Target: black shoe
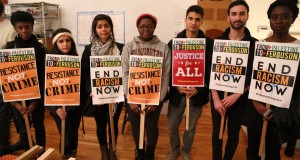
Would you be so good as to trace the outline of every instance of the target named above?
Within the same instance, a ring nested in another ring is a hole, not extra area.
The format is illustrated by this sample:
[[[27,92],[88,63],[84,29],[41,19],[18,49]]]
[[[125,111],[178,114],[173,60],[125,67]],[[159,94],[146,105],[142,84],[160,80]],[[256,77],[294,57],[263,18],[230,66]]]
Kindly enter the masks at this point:
[[[22,143],[20,139],[19,141],[14,144],[10,146],[9,147],[9,151],[10,153],[18,151],[23,149]]]
[[[135,160],[144,160],[145,156],[145,150],[143,149],[136,149],[135,152]]]

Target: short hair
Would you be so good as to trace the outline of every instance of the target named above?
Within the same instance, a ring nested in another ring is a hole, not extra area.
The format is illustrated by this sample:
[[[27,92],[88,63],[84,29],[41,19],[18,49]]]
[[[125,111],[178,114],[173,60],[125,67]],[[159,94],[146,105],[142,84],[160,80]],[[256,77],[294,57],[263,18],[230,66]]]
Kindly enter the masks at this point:
[[[4,5],[2,1],[0,0],[0,18],[4,12]]]
[[[112,34],[113,41],[115,42],[114,32],[114,28],[113,23],[111,17],[105,14],[98,14],[98,15],[94,17],[92,24],[92,29],[91,27],[92,32],[90,40],[91,41],[95,38],[99,38],[96,31],[97,24],[99,20],[103,20],[107,21],[107,22],[110,26]]]
[[[292,15],[293,17],[293,21],[295,21],[298,16],[299,12],[299,9],[297,5],[298,4],[298,0],[277,0],[271,4],[270,5],[267,12],[268,17],[270,20],[271,14],[274,8],[281,6],[283,6],[288,7],[291,11],[293,15]]]
[[[11,17],[11,23],[15,28],[16,23],[19,22],[28,22],[32,24],[33,26],[34,22],[34,19],[32,15],[28,12],[22,11],[17,11],[13,13]]]
[[[76,51],[76,46],[73,38],[71,37],[70,36],[71,42],[71,51],[70,49],[69,55],[71,55],[78,56],[77,49]],[[57,34],[65,32],[67,32],[71,34],[71,31],[65,28],[60,28],[52,32],[52,38],[54,38]],[[53,47],[51,51],[52,54],[62,54],[62,52],[58,49],[57,44],[57,40],[53,45]]]
[[[200,14],[203,19],[204,15],[204,11],[202,7],[198,5],[193,5],[189,7],[186,12],[186,18],[190,12],[194,12]]]
[[[138,27],[142,19],[146,18],[151,19],[154,25],[154,28],[156,28],[157,23],[157,19],[154,15],[147,13],[146,13],[139,15],[139,16],[136,21],[136,26]]]
[[[227,12],[229,16],[230,14],[231,7],[232,8],[236,6],[241,5],[242,5],[247,9],[247,13],[249,13],[250,9],[249,10],[249,6],[246,1],[242,0],[236,0],[232,2],[231,2],[229,6],[228,7]]]

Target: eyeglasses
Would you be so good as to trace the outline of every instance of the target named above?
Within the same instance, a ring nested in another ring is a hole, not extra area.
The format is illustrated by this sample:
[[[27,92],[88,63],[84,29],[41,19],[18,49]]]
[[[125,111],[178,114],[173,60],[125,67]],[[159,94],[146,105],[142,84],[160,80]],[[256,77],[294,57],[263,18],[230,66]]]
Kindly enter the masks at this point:
[[[290,16],[288,15],[283,15],[279,16],[275,15],[271,15],[270,19],[273,21],[280,20],[289,20],[290,18]]]
[[[153,30],[154,28],[154,26],[147,26],[141,25],[143,26],[139,26],[139,29],[146,30],[146,29]]]

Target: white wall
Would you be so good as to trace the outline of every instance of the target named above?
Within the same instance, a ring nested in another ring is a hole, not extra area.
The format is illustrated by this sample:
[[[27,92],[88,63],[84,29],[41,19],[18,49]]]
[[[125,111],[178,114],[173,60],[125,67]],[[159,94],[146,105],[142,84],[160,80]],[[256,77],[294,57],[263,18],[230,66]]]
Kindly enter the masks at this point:
[[[247,26],[251,32],[252,36],[256,37],[258,39],[263,39],[267,37],[268,33],[272,32],[271,31],[268,18],[267,15],[267,9],[268,9],[270,4],[274,2],[274,0],[247,0],[248,6],[249,4],[250,11],[249,15],[249,19],[247,23]],[[300,17],[298,17],[294,23],[290,30],[292,32],[300,32]],[[266,26],[268,27],[268,31],[258,32],[256,27],[260,25]]]
[[[138,34],[136,27],[136,20],[138,16],[142,13],[150,13],[154,15],[158,18],[158,24],[155,33],[162,41],[167,43],[172,37],[172,25],[174,21],[183,21],[185,17],[186,10],[190,5],[197,4],[197,0],[84,0],[80,1],[68,0],[43,0],[46,2],[60,5],[61,15],[61,26],[70,29],[73,33],[76,33],[76,20],[77,12],[84,11],[97,11],[106,10],[125,11],[125,42],[128,42],[132,40],[134,36]],[[9,0],[9,3],[21,3],[40,2],[40,0]],[[79,53],[82,53],[83,47],[78,48]]]

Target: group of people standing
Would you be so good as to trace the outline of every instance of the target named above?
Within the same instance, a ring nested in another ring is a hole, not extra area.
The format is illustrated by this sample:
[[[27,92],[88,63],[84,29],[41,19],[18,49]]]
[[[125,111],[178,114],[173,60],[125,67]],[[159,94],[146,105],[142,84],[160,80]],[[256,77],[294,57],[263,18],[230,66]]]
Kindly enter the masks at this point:
[[[128,99],[129,59],[130,55],[136,55],[160,57],[163,59],[159,105],[147,105],[143,111],[138,104],[125,104],[129,117],[132,129],[132,133],[136,147],[135,154],[135,160],[153,160],[159,134],[158,123],[163,103],[167,100],[169,101],[168,112],[168,127],[171,150],[165,157],[169,160],[176,160],[180,154],[184,160],[189,160],[198,121],[201,115],[203,106],[208,103],[210,98],[213,128],[212,138],[213,160],[229,160],[233,158],[238,145],[241,125],[247,126],[248,138],[248,146],[246,153],[248,160],[259,160],[258,152],[262,125],[263,120],[267,120],[269,124],[267,130],[265,156],[265,160],[279,160],[282,141],[272,116],[264,116],[268,109],[260,102],[248,99],[248,94],[251,78],[252,64],[254,57],[254,49],[257,39],[251,36],[250,32],[245,26],[249,16],[249,6],[245,1],[241,0],[231,2],[227,10],[227,19],[230,25],[218,39],[242,41],[250,41],[250,46],[244,94],[230,93],[225,97],[223,91],[209,90],[210,73],[213,48],[213,40],[207,37],[200,28],[203,22],[204,14],[203,7],[196,5],[190,6],[186,12],[185,24],[186,28],[178,34],[177,38],[206,38],[205,59],[205,87],[172,86],[171,56],[172,40],[167,44],[162,42],[154,33],[158,23],[157,18],[150,14],[141,14],[136,21],[136,25],[139,35],[125,45],[115,41],[113,23],[111,18],[107,15],[100,14],[96,16],[92,22],[90,44],[85,47],[81,61],[81,72],[80,105],[76,107],[66,107],[65,112],[60,106],[50,107],[51,113],[61,134],[61,121],[66,120],[65,149],[62,158],[76,157],[78,144],[78,129],[82,115],[87,115],[95,118],[97,129],[97,135],[103,159],[117,159],[116,153],[112,148],[112,138],[118,139],[118,120],[124,103],[118,103],[115,109],[114,118],[115,137],[112,137],[109,129],[109,140],[107,140],[107,126],[110,127],[108,109],[108,104],[97,106],[92,105],[92,99],[90,75],[90,56],[121,55],[122,59],[124,94]],[[0,114],[0,156],[9,152],[9,121],[13,116],[24,150],[29,149],[24,120],[22,117],[27,116],[32,117],[32,121],[36,134],[36,143],[41,146],[46,147],[44,120],[44,114],[45,110],[43,102],[44,75],[45,71],[44,65],[46,50],[33,33],[34,19],[28,12],[18,11],[12,14],[11,23],[17,35],[12,39],[6,38],[5,48],[34,48],[37,61],[37,70],[42,99],[26,101],[27,109],[18,102],[14,102],[10,105],[1,101]],[[276,0],[269,7],[267,13],[273,34],[265,39],[266,42],[293,43],[300,43],[300,41],[290,35],[289,30],[299,14],[298,1],[294,0],[287,1],[283,0]],[[50,54],[55,54],[77,56],[76,45],[69,29],[61,28],[52,32],[53,46]],[[299,68],[290,107],[296,115],[300,115],[300,77]],[[179,128],[185,109],[187,97],[190,101],[190,111],[189,130],[185,130],[183,134],[183,145],[180,144]],[[294,133],[286,139],[288,146],[285,154],[291,157],[293,156],[297,138],[299,138],[299,126],[295,126]],[[228,137],[224,153],[222,152],[223,141],[219,139],[221,116],[225,116],[228,123]],[[146,142],[143,149],[139,149],[140,114],[145,114],[145,120]],[[85,113],[86,106],[91,106],[95,108],[91,113]],[[144,52],[147,48],[152,49],[153,52]],[[1,27],[0,34],[6,35]],[[7,22],[0,19],[0,28],[2,23]],[[277,106],[271,106],[271,109],[276,110]]]

